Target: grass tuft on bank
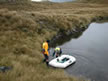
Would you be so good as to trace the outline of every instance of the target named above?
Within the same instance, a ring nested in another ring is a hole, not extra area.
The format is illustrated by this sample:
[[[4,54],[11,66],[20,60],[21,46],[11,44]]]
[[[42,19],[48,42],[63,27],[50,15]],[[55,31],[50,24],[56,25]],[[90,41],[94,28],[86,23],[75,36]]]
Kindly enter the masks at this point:
[[[99,20],[108,20],[108,7],[107,5],[99,4],[92,4],[86,3],[88,4],[82,3],[60,3],[62,4],[54,3],[25,3],[27,4],[21,3],[22,4],[16,3],[11,3],[13,4],[7,3],[0,3],[0,66],[11,66],[13,70],[8,71],[5,73],[0,72],[0,81],[37,81],[35,80],[42,81],[89,81],[82,78],[74,77],[67,76],[62,69],[47,68],[45,64],[42,63],[43,56],[41,52],[40,53],[42,43],[47,39],[51,39],[52,38],[60,33],[68,35],[69,32],[74,32],[74,34],[78,32],[83,32],[79,30],[83,28],[84,28],[86,29],[89,23]]]

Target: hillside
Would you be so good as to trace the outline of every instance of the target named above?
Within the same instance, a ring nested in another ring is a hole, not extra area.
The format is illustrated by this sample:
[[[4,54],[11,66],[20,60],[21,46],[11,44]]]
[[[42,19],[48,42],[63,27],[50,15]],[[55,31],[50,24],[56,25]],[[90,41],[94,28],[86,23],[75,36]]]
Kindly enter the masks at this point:
[[[11,66],[13,70],[8,71],[5,73],[0,72],[0,81],[37,81],[35,80],[42,81],[87,81],[89,80],[84,80],[81,78],[71,77],[66,75],[63,70],[59,69],[49,68],[47,68],[45,64],[42,63],[43,56],[40,50],[41,50],[41,46],[43,42],[47,39],[51,39],[56,36],[60,34],[67,35],[75,34],[83,31],[82,30],[82,29],[86,29],[91,22],[99,21],[104,20],[108,20],[108,5],[104,4],[96,4],[86,3],[88,4],[82,3],[0,3],[0,66]]]
[[[108,0],[77,0],[81,2],[92,3],[100,3],[103,4],[101,3],[108,4]]]

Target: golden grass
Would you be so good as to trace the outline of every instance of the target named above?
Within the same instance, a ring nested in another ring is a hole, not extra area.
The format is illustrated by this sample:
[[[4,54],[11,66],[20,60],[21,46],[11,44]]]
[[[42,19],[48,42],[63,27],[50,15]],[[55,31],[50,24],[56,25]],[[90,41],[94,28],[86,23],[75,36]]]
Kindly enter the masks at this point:
[[[14,68],[13,69],[5,73],[0,72],[0,81],[49,81],[89,81],[87,80],[83,80],[82,78],[70,77],[65,74],[63,70],[59,69],[49,68],[46,67],[46,65],[42,63],[43,56],[40,51],[41,49],[42,42],[46,40],[46,39],[50,39],[57,34],[57,33],[61,31],[61,32],[66,34],[68,30],[77,31],[78,28],[84,28],[93,21],[99,20],[108,19],[108,7],[107,5],[99,4],[71,3],[65,3],[61,4],[55,3],[26,3],[18,4],[20,3],[7,4],[9,3],[0,4],[0,66],[4,65],[7,66],[11,66]]]
[[[77,1],[89,3],[99,3],[103,4],[101,3],[108,4],[108,1],[106,0],[97,0],[99,1],[95,0],[77,0]]]

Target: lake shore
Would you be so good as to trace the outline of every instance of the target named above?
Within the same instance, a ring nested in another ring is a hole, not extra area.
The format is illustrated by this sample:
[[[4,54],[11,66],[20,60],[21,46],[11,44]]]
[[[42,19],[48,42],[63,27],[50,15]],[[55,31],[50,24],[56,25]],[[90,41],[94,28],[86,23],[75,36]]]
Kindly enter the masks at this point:
[[[0,3],[0,65],[3,66],[9,66],[13,67],[13,69],[4,74],[0,71],[0,80],[3,81],[32,81],[37,81],[35,80],[42,81],[48,81],[46,80],[53,81],[89,81],[87,80],[83,80],[82,78],[70,77],[64,74],[64,71],[60,69],[47,68],[46,65],[41,62],[43,58],[43,56],[41,53],[41,46],[44,40],[55,38],[54,39],[57,40],[56,38],[63,37],[64,35],[68,36],[72,34],[76,34],[80,32],[82,32],[87,28],[89,24],[96,21],[107,20],[108,20],[108,6],[107,4],[103,4],[83,3],[20,3],[22,4],[16,3]]]

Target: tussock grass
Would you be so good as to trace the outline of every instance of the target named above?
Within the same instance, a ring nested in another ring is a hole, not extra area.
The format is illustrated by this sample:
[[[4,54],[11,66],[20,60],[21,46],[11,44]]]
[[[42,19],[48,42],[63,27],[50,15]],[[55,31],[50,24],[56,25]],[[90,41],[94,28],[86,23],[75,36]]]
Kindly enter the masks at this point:
[[[82,78],[70,77],[65,74],[63,70],[59,69],[49,68],[47,68],[45,64],[42,63],[43,54],[40,52],[42,43],[44,41],[47,39],[50,39],[55,36],[58,32],[67,33],[67,31],[77,31],[77,29],[82,28],[86,28],[88,24],[89,24],[94,21],[106,19],[107,21],[108,17],[108,7],[107,5],[83,3],[65,3],[61,4],[55,3],[20,3],[22,4],[16,3],[11,4],[5,3],[0,4],[0,66],[4,65],[13,67],[13,69],[5,73],[0,72],[0,81],[37,81],[35,80],[42,81],[89,81],[87,80],[83,80]]]
[[[99,3],[103,4],[101,3],[108,4],[108,1],[106,0],[97,0],[99,1],[95,0],[76,0],[78,1],[90,3]]]

